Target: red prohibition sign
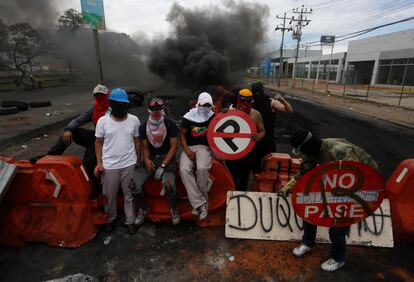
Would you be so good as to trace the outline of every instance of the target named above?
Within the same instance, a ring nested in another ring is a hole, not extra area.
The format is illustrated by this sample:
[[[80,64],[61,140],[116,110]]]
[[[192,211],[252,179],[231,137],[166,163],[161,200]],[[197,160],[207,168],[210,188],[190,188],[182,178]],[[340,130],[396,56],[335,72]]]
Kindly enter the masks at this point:
[[[247,155],[253,148],[256,142],[251,137],[251,135],[257,132],[255,123],[250,116],[243,112],[238,110],[229,110],[225,113],[220,113],[215,116],[208,127],[207,139],[212,150],[215,154],[227,160],[234,160],[239,159]]]
[[[385,183],[379,172],[367,165],[362,163],[350,161],[337,161],[323,164],[313,168],[302,176],[292,190],[292,204],[295,211],[302,219],[315,225],[329,227],[336,227],[347,226],[358,222],[373,214],[380,205],[385,195]]]

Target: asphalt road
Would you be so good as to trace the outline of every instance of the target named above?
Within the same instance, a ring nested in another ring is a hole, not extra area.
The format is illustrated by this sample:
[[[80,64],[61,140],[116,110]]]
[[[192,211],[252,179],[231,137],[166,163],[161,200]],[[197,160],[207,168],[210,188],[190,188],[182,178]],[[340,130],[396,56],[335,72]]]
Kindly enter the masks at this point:
[[[340,110],[336,108],[330,108],[311,101],[293,97],[289,99],[295,112],[291,115],[281,114],[278,121],[283,128],[291,130],[298,126],[309,130],[321,138],[335,137],[340,138],[344,138],[364,149],[378,162],[381,172],[385,178],[388,178],[400,162],[406,159],[414,157],[414,130],[385,121],[359,114],[350,110]]]
[[[330,244],[319,244],[311,255],[303,259],[293,258],[291,250],[297,243],[287,242],[225,239],[224,228],[200,228],[192,222],[184,222],[176,227],[166,224],[145,223],[135,236],[126,235],[121,222],[110,238],[101,233],[93,240],[77,249],[52,248],[40,243],[31,243],[20,249],[0,249],[0,281],[41,281],[78,273],[91,275],[102,281],[164,281],[169,280],[186,281],[190,280],[235,281],[333,281],[408,281],[414,277],[414,245],[398,245],[393,249],[366,247],[348,247],[348,266],[334,274],[325,273],[318,267],[329,255]],[[412,152],[409,140],[413,140],[413,131],[389,123],[347,112],[340,112],[301,100],[289,99],[295,110],[293,115],[278,114],[278,140],[284,142],[288,139],[287,133],[297,125],[308,128],[322,137],[344,137],[367,150],[379,161],[385,176],[389,174],[401,160],[409,157]],[[6,149],[11,154],[23,158],[46,151],[60,133],[62,129],[49,133],[49,137],[30,141],[27,148],[22,148],[20,142]],[[183,99],[171,99],[171,111],[178,119],[183,110]],[[81,156],[82,148],[72,145],[68,153]],[[142,121],[147,113],[144,108],[134,109]],[[235,255],[235,261],[229,261],[226,257],[226,252]],[[278,148],[287,148],[286,144],[281,144]]]

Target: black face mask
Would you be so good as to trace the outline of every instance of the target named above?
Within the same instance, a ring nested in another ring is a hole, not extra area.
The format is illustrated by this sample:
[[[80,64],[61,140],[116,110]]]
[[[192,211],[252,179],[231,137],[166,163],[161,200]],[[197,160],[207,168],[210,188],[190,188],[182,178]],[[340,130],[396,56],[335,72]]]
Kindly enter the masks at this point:
[[[115,117],[120,119],[124,118],[127,114],[128,112],[128,108],[129,104],[127,103],[119,102],[115,102],[111,101],[110,104],[111,110],[111,114]]]

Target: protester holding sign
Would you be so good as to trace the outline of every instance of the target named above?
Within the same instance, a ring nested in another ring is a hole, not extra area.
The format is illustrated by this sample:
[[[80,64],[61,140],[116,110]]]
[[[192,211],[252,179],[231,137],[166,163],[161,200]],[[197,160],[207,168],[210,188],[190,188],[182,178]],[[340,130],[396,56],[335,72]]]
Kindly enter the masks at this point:
[[[300,168],[296,176],[283,187],[280,191],[282,195],[286,196],[295,185],[300,177],[315,166],[329,162],[340,161],[352,161],[364,163],[377,170],[378,166],[371,156],[362,149],[344,139],[330,138],[321,140],[308,131],[304,130],[298,130],[292,135],[291,140],[294,153],[299,152],[303,154]],[[330,239],[332,243],[331,258],[321,264],[321,268],[325,271],[335,271],[345,265],[346,236],[350,229],[349,225],[344,227],[331,227],[329,230]],[[315,243],[316,234],[317,230],[317,226],[304,221],[304,232],[301,244],[293,250],[293,254],[298,257],[301,257],[311,250]]]
[[[208,212],[208,192],[211,187],[212,183],[209,177],[209,173],[212,163],[212,156],[207,139],[207,129],[214,115],[212,110],[213,102],[211,95],[207,92],[203,92],[198,97],[196,107],[192,109],[183,116],[182,122],[181,137],[180,139],[183,149],[180,159],[180,173],[182,181],[187,191],[188,197],[193,209],[192,213],[199,216],[200,221],[206,219]],[[197,168],[194,173],[194,166]]]
[[[260,113],[252,108],[253,96],[252,92],[248,89],[241,89],[237,95],[237,105],[231,105],[229,109],[236,109],[241,111],[249,115],[256,125],[257,133],[252,134],[251,139],[258,141],[262,140],[265,134],[265,130],[262,117]],[[255,154],[253,150],[250,153],[243,157],[239,159],[235,160],[227,160],[226,164],[230,171],[233,177],[235,184],[237,190],[242,191],[247,191],[247,186],[250,173],[255,162]]]
[[[169,204],[172,222],[175,225],[181,221],[177,207],[175,182],[176,164],[175,156],[178,144],[177,131],[177,126],[175,122],[165,116],[164,110],[165,106],[164,101],[160,98],[154,97],[148,103],[149,119],[139,127],[139,138],[142,140],[144,160],[144,166],[140,166],[134,173],[134,180],[135,188],[132,192],[136,200],[138,207],[138,212],[134,223],[139,226],[144,222],[145,218],[149,211],[144,202],[143,186],[148,179],[152,177],[157,181],[161,181],[163,188],[161,192],[162,196],[166,196]]]

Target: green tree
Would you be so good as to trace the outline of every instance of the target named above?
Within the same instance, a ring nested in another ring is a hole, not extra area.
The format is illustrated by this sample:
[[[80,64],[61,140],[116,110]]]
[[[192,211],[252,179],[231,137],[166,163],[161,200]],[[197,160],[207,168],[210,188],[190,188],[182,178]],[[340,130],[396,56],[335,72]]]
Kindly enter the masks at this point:
[[[8,36],[9,30],[8,32],[8,27],[0,18],[0,68],[1,70],[10,68],[8,66],[8,62],[7,57],[3,55],[8,49]]]
[[[72,60],[70,56],[71,53],[66,44],[61,44],[68,40],[73,40],[75,36],[77,31],[82,28],[83,20],[81,13],[73,9],[68,9],[58,18],[59,29],[57,32],[58,42],[60,43],[62,52],[67,62],[68,67],[70,75],[70,80],[73,81],[74,79]]]
[[[19,85],[22,78],[26,75],[28,66],[30,68],[33,59],[38,55],[40,43],[40,37],[38,32],[34,29],[27,23],[19,23],[9,26],[8,41],[10,45],[10,55],[14,65],[14,69],[20,73],[18,79]]]
[[[73,9],[69,9],[65,11],[64,11],[63,15],[60,16],[58,20],[59,26],[59,28],[64,30],[75,31],[81,28],[83,21],[82,14],[79,12]]]
[[[7,46],[8,32],[8,26],[4,23],[2,19],[0,19],[0,51],[1,51],[5,50]]]

